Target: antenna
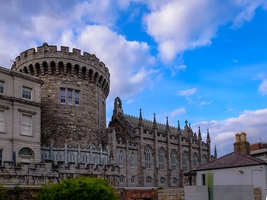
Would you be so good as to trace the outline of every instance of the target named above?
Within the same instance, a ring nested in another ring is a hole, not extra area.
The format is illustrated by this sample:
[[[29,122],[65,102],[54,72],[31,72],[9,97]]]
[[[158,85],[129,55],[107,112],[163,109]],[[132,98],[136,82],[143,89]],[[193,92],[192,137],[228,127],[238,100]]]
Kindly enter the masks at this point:
[[[10,60],[11,63],[10,64],[9,68],[10,70],[12,66],[15,62],[15,60]]]

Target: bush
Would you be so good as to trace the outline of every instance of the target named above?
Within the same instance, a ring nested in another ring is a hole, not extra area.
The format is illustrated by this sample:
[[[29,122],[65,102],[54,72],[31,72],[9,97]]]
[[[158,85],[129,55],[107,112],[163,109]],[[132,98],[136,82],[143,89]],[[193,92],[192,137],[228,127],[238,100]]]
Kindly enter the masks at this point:
[[[5,200],[6,198],[6,196],[7,190],[5,189],[4,188],[1,184],[0,187],[0,200]]]
[[[79,178],[70,179],[66,179],[61,182],[57,184],[53,183],[55,184],[46,185],[42,187],[40,192],[38,195],[38,200],[118,200],[113,188],[109,185],[109,183],[102,179],[93,178],[85,177],[77,177]]]

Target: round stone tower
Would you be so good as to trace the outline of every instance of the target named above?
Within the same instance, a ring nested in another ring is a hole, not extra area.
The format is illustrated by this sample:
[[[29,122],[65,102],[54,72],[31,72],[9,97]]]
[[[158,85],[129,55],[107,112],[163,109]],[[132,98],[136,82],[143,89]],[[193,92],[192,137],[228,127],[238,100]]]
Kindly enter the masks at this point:
[[[110,79],[109,69],[93,54],[85,52],[81,56],[81,50],[75,49],[70,53],[68,47],[62,47],[59,52],[56,46],[49,46],[46,42],[42,46],[37,47],[37,51],[33,48],[23,52],[17,57],[12,69],[41,78],[44,82],[41,92],[42,109],[41,120],[41,141],[42,145],[48,145],[52,141],[54,146],[63,147],[66,142],[69,147],[76,147],[78,143],[83,147],[87,146],[91,142],[97,146],[101,143],[106,131],[106,99],[109,93]]]

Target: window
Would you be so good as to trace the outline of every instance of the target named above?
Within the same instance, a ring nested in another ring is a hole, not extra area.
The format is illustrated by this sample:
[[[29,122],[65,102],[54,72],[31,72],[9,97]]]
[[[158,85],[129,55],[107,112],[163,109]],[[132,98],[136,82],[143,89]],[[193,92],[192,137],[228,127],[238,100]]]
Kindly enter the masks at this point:
[[[164,169],[164,153],[163,149],[159,149],[159,155],[158,153],[159,159],[159,169],[162,170]]]
[[[171,153],[171,169],[172,171],[176,171],[176,165],[177,167],[176,162],[176,154],[173,150]]]
[[[86,163],[84,164],[88,163],[87,156],[88,155],[83,155],[83,163]]]
[[[43,162],[46,158],[47,160],[47,154],[46,153],[42,153],[41,159],[42,159]]]
[[[200,164],[204,164],[207,163],[207,158],[204,154],[202,157],[202,163]]]
[[[173,178],[173,185],[177,185],[178,181],[178,179],[177,178]]]
[[[135,166],[135,159],[134,161],[135,157],[134,152],[132,152],[130,158],[130,164],[131,168],[134,168]]]
[[[80,105],[80,91],[76,90],[75,91],[75,105]]]
[[[163,177],[160,178],[160,183],[163,184],[165,184],[165,178]]]
[[[131,182],[132,184],[135,183],[135,176],[132,176],[131,178]]]
[[[121,150],[119,154],[119,166],[122,167],[123,167],[123,151]]]
[[[103,165],[107,165],[107,158],[105,157],[102,158],[102,163]]]
[[[152,179],[149,175],[146,179],[146,183],[151,184],[152,183]]]
[[[145,148],[145,167],[146,169],[150,169],[151,167],[151,156],[150,149],[147,145]]]
[[[56,153],[56,162],[61,161],[62,161],[62,156],[59,152],[57,155]]]
[[[99,163],[99,161],[98,156],[95,156],[94,159],[94,165],[98,165]]]
[[[80,92],[79,90],[75,90],[70,88],[60,88],[60,103],[62,104],[66,104],[66,103],[69,105],[75,105],[79,106],[80,104]],[[67,99],[67,102],[66,101]]]
[[[68,91],[68,104],[71,105],[72,105],[72,91],[74,90],[71,89],[66,90]]]
[[[0,110],[0,132],[5,132],[5,112],[6,111]]]
[[[205,174],[202,174],[202,185],[206,185],[206,178]]]
[[[32,93],[32,89],[27,87],[23,87],[22,90],[22,98],[29,99],[31,99]]]
[[[3,158],[3,151],[4,150],[0,149],[0,166],[2,166]]]
[[[66,100],[65,97],[66,99],[65,94],[65,90],[66,89],[62,88],[60,90],[60,103],[65,104],[66,102]]]
[[[75,155],[74,154],[70,154],[69,157],[69,162],[75,162]]]
[[[23,148],[21,149],[20,149],[18,153],[19,155],[20,156],[33,157],[33,151],[31,149],[27,148]]]
[[[119,180],[120,184],[123,184],[124,182],[124,177],[125,176],[121,175]]]
[[[182,169],[184,172],[188,170],[187,167],[188,169],[187,165],[187,161],[188,157],[187,159],[187,154],[185,151],[182,156]]]
[[[198,163],[197,159],[197,155],[195,153],[193,156],[193,167],[196,167]]]
[[[3,94],[4,92],[4,82],[0,81],[0,93]]]
[[[22,135],[26,135],[31,136],[32,134],[32,116],[28,115],[22,114],[21,123],[21,133]]]

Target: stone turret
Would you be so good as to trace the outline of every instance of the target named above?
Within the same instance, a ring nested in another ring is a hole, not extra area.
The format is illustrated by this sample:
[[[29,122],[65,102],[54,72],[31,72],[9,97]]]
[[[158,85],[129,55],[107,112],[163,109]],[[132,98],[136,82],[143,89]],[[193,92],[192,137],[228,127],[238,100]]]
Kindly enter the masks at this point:
[[[75,48],[69,53],[69,47],[65,47],[61,46],[59,52],[56,46],[49,46],[46,42],[42,46],[37,47],[37,51],[33,48],[23,52],[17,57],[12,69],[34,76],[39,77],[44,83],[41,89],[42,109],[42,113],[41,118],[42,122],[41,133],[42,137],[40,142],[44,145],[49,145],[52,139],[55,146],[63,147],[66,141],[69,146],[76,147],[79,142],[83,147],[90,143],[97,145],[101,144],[102,137],[105,132],[106,122],[106,99],[109,93],[110,81],[110,74],[108,68],[95,55],[85,52],[81,56],[81,50]]]

